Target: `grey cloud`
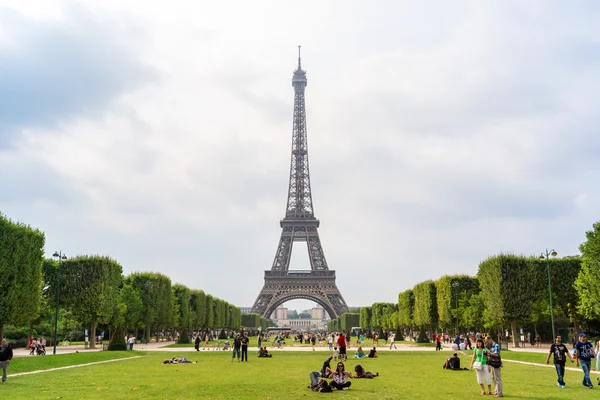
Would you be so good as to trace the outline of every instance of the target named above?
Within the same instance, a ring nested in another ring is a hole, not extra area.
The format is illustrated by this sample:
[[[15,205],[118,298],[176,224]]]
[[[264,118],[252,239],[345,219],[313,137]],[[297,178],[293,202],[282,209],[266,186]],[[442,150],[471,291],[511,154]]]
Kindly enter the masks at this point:
[[[62,24],[29,20],[16,12],[8,9],[0,9],[0,23],[16,43],[2,48],[0,56],[0,148],[10,143],[16,129],[24,127],[52,126],[68,117],[98,115],[116,96],[141,84],[157,78],[156,70],[141,64],[130,50],[119,45],[110,25],[104,25],[92,17],[86,10],[79,8],[66,9],[70,24]]]

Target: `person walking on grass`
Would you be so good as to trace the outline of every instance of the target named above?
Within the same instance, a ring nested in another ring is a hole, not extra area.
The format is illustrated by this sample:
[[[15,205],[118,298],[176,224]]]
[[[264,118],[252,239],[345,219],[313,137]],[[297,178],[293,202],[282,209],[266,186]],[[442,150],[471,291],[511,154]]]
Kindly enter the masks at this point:
[[[4,338],[1,343],[0,350],[0,369],[2,369],[2,383],[5,383],[7,378],[7,372],[9,364],[13,357],[13,352],[12,348],[8,343],[6,339]]]
[[[194,342],[194,346],[196,351],[199,351],[199,346],[201,341],[200,336],[200,334],[197,334],[195,337]]]
[[[232,358],[231,362],[233,362],[233,361],[237,354],[238,363],[239,361],[240,363],[241,345],[242,343],[241,338],[239,333],[237,333],[233,341],[233,345]]]
[[[566,388],[564,380],[566,357],[567,355],[572,364],[574,362],[569,351],[566,346],[562,343],[562,339],[560,335],[556,335],[555,343],[551,345],[549,353],[546,360],[546,363],[549,364],[550,356],[554,354],[554,363],[556,370],[558,379],[557,380],[557,385],[562,388]]]
[[[247,332],[244,332],[241,341],[241,358],[243,363],[244,359],[247,363],[248,361],[248,350],[249,340],[247,336]]]
[[[501,353],[500,345],[493,340],[491,336],[487,336],[486,341],[486,346],[489,350],[487,363],[491,369],[492,375],[492,379],[494,383],[494,397],[503,397],[502,384],[501,370],[500,351]]]
[[[591,360],[593,358],[596,356],[594,349],[591,343],[587,341],[587,337],[585,333],[581,333],[579,336],[579,341],[575,345],[577,365],[578,368],[580,363],[584,374],[582,384],[587,387],[593,390],[593,385],[590,378]]]
[[[491,384],[488,366],[487,363],[487,358],[489,351],[484,347],[484,343],[482,339],[476,340],[476,347],[474,350],[473,355],[470,366],[470,369],[475,369],[478,383],[482,389],[481,396],[486,394],[484,383],[486,383],[488,387],[488,394],[492,396]]]

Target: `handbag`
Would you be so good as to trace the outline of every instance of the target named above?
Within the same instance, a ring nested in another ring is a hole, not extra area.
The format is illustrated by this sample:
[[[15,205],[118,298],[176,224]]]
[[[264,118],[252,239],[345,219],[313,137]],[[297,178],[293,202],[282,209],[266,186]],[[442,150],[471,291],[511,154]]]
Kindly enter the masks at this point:
[[[487,364],[494,368],[498,368],[502,367],[502,362],[500,357],[499,356],[491,355],[489,356],[488,357]]]
[[[473,364],[473,368],[477,370],[482,370],[483,368],[482,362],[476,361]]]

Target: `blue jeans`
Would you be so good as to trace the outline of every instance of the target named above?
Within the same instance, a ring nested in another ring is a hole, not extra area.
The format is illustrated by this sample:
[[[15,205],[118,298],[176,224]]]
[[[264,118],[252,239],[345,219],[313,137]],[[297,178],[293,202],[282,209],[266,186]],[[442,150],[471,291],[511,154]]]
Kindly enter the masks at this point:
[[[580,360],[580,362],[582,369],[584,373],[584,377],[582,383],[587,386],[593,386],[590,378],[591,362],[590,360]]]
[[[565,365],[563,364],[555,364],[555,366],[558,378],[557,381],[559,385],[563,386],[565,385],[564,381]]]

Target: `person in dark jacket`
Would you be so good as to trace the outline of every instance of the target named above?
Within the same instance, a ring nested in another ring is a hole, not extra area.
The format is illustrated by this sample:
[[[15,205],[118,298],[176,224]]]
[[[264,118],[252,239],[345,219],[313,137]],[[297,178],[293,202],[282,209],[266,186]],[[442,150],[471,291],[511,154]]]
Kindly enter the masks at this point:
[[[13,353],[12,348],[8,343],[6,339],[3,339],[0,349],[0,367],[2,370],[2,383],[6,382],[7,376],[7,372],[9,364],[13,357]]]

